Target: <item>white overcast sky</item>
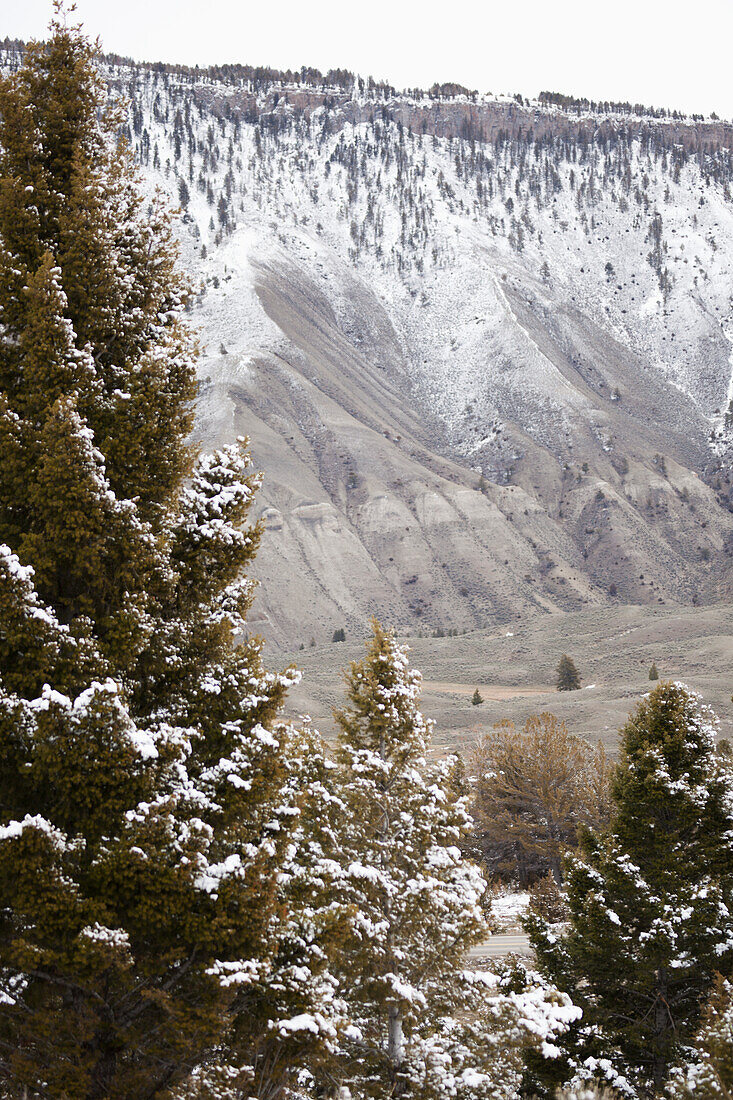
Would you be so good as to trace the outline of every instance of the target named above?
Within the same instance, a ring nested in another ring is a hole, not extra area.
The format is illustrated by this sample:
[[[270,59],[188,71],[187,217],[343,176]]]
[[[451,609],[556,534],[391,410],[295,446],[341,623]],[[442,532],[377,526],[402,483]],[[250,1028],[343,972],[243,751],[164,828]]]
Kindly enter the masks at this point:
[[[481,91],[522,93],[530,97],[545,89],[601,99],[617,99],[733,118],[733,0],[522,0],[468,0],[462,3],[397,0],[238,0],[77,0],[77,17],[93,37],[99,35],[105,50],[141,59],[203,64],[237,62],[281,68],[340,67],[387,79],[399,88],[453,80]],[[0,0],[0,37],[43,38],[51,10],[50,0]]]

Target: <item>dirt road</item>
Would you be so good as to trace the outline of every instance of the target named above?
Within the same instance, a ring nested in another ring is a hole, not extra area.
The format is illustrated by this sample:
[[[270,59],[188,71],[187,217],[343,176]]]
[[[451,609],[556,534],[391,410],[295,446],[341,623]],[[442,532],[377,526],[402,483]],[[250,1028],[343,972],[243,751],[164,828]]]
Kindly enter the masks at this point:
[[[476,967],[483,959],[498,958],[513,953],[527,954],[531,953],[528,936],[523,933],[495,934],[488,940],[471,949],[468,954],[467,961],[470,967]]]
[[[422,686],[423,693],[452,694],[467,696],[472,696],[477,687],[484,700],[500,701],[515,698],[543,695],[554,691],[553,687],[545,685],[540,685],[529,687],[522,687],[491,684],[477,684],[469,685],[458,683],[424,680]]]

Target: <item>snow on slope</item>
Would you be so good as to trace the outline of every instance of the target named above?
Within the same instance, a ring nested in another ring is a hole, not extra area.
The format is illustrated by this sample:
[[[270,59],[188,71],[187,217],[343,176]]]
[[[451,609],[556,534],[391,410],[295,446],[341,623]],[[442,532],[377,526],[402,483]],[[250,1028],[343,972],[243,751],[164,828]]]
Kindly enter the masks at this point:
[[[640,602],[713,598],[726,592],[733,521],[710,486],[725,486],[727,455],[726,413],[731,395],[733,218],[726,150],[702,161],[640,135],[583,144],[566,139],[480,142],[413,132],[374,107],[372,120],[353,124],[327,105],[302,113],[271,100],[256,118],[238,111],[232,88],[115,70],[133,100],[134,142],[147,178],[183,200],[182,252],[201,285],[194,315],[208,346],[201,365],[200,431],[212,443],[249,430],[266,477],[262,500],[270,530],[259,605],[263,629],[308,640],[376,611],[399,622],[464,627],[525,613],[617,598]]]

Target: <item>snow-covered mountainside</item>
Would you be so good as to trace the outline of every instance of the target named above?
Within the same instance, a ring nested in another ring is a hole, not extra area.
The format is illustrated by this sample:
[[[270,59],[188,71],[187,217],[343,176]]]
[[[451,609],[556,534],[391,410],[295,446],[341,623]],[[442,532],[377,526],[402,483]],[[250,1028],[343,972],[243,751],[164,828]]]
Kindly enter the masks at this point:
[[[406,94],[343,74],[277,74],[245,68],[209,73],[133,64],[109,59],[106,75],[130,100],[130,138],[150,185],[162,185],[181,206],[182,255],[200,287],[193,314],[203,340],[198,432],[209,446],[247,433],[265,478],[259,501],[267,526],[258,566],[262,585],[255,607],[261,629],[275,640],[305,642],[360,623],[370,611],[398,624],[460,630],[545,609],[576,609],[590,602],[704,602],[730,596],[733,543],[730,484],[733,323],[733,127],[722,122],[544,97],[541,103],[479,96],[454,88]]]

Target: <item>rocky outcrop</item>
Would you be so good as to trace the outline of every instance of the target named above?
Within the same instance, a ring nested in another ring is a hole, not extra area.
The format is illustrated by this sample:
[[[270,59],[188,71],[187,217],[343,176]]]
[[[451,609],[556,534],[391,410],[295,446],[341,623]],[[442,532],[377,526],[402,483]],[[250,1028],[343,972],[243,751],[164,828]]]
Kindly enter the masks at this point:
[[[216,87],[204,85],[196,89],[196,99],[208,108],[251,122],[261,118],[284,118],[295,113],[308,118],[326,113],[330,128],[337,130],[347,124],[358,124],[380,118],[398,123],[417,134],[447,138],[460,138],[489,143],[502,139],[533,141],[555,139],[579,143],[618,138],[630,141],[640,137],[668,150],[676,146],[691,154],[733,150],[733,124],[727,121],[679,119],[617,113],[569,112],[557,107],[534,104],[528,105],[505,99],[455,97],[416,99],[409,95],[384,98],[359,98],[338,89],[283,87],[258,94],[243,88]]]

